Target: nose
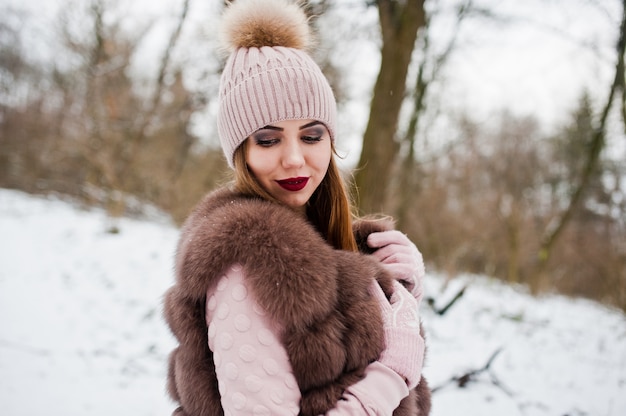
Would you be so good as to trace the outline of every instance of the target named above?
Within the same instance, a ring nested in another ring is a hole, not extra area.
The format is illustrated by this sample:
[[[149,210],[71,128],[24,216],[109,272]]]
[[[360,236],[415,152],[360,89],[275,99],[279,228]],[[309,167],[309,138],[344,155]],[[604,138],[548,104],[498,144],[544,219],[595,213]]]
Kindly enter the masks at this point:
[[[282,160],[283,167],[288,168],[295,168],[303,166],[305,162],[305,158],[304,154],[300,140],[296,137],[293,137],[286,140],[286,145],[284,148],[284,152]]]

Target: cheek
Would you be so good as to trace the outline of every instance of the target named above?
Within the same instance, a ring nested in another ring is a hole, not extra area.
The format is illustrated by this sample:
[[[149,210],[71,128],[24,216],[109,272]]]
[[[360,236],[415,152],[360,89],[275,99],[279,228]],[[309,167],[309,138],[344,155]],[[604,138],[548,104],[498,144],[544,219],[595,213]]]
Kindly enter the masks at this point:
[[[315,167],[319,170],[323,170],[323,173],[325,173],[329,167],[332,154],[332,151],[329,144],[327,147],[320,147],[316,152],[313,159],[313,163]]]
[[[247,150],[246,155],[247,165],[251,172],[258,178],[256,179],[261,179],[263,175],[270,171],[271,163],[271,158],[265,154],[261,154],[253,148]]]

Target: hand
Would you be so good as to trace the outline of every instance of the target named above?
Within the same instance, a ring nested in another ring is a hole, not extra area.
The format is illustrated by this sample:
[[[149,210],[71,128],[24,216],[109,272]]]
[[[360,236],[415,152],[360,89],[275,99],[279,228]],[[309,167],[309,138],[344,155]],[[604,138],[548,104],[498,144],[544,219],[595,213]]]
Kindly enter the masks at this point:
[[[407,385],[410,389],[417,385],[421,377],[421,371],[425,350],[424,340],[420,334],[420,326],[417,301],[398,281],[394,281],[394,292],[388,301],[377,282],[373,282],[370,288],[370,292],[379,303],[382,314],[386,345],[378,361],[405,378]]]
[[[376,257],[392,274],[395,278],[403,284],[413,295],[420,302],[423,295],[423,279],[425,275],[425,269],[422,255],[417,248],[409,239],[406,235],[396,230],[389,231],[379,232],[369,234],[367,241],[369,247],[377,249],[372,255]]]

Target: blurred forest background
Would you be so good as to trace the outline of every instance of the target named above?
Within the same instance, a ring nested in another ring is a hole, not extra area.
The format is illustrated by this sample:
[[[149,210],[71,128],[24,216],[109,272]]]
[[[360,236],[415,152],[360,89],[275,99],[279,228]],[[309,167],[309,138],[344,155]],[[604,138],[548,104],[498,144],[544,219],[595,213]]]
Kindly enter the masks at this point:
[[[388,212],[417,244],[429,266],[453,276],[460,272],[480,273],[527,286],[535,294],[551,291],[594,299],[626,310],[626,117],[624,69],[625,0],[534,0],[532,15],[596,13],[611,39],[575,36],[560,26],[530,19],[532,29],[546,38],[557,37],[572,44],[573,55],[590,55],[599,81],[592,86],[571,85],[575,98],[554,96],[564,110],[548,123],[539,109],[521,114],[505,105],[487,117],[478,116],[446,87],[460,56],[485,42],[477,28],[488,26],[505,31],[530,22],[528,15],[517,14],[501,2],[472,0],[310,0],[307,4],[319,40],[315,55],[333,85],[340,105],[339,149],[344,149],[346,178],[355,185],[360,214]],[[55,193],[106,208],[112,218],[141,214],[147,205],[160,208],[180,224],[204,193],[229,181],[229,172],[219,147],[214,122],[220,69],[225,59],[217,51],[216,27],[223,0],[170,0],[163,16],[143,11],[142,1],[74,0],[12,2],[0,0],[0,186],[35,193]],[[496,43],[503,50],[520,46]],[[526,82],[512,74],[510,83]],[[487,72],[491,61],[480,62]]]

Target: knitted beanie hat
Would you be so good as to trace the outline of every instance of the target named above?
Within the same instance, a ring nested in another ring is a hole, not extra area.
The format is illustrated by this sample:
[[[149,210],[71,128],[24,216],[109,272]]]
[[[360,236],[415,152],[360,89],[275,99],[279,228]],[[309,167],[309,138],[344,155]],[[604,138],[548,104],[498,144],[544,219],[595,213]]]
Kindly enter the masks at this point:
[[[336,110],[336,102],[330,85],[318,66],[306,51],[312,41],[306,15],[297,3],[287,0],[236,0],[229,5],[223,15],[221,23],[221,41],[230,53],[220,80],[218,117],[218,133],[223,150],[230,167],[234,168],[233,156],[236,149],[255,131],[273,123],[291,119],[312,119],[322,122],[326,127],[334,140]]]

